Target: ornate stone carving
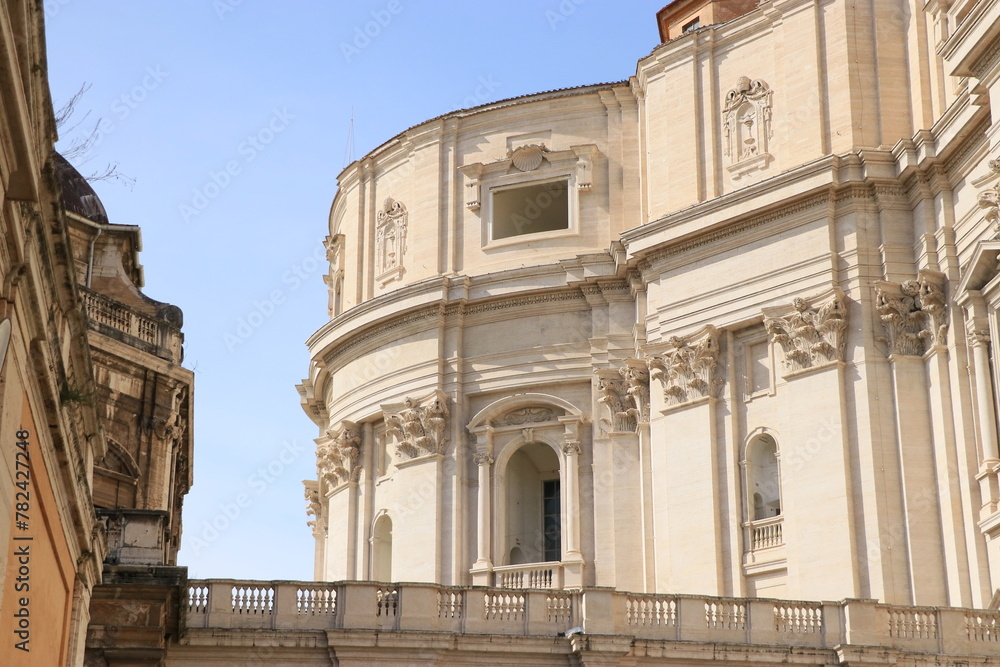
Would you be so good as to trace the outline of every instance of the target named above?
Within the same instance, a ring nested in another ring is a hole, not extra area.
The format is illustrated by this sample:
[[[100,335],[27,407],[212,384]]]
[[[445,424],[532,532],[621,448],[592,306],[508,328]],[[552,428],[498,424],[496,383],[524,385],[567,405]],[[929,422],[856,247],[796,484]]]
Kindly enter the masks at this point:
[[[566,441],[562,443],[562,450],[565,455],[579,455],[582,450],[580,441]]]
[[[979,193],[978,204],[985,212],[985,218],[993,227],[995,237],[1000,237],[1000,159],[989,160],[988,166],[992,173],[985,178],[975,183],[980,186],[991,184],[993,185]]]
[[[667,352],[648,356],[647,361],[651,380],[661,381],[667,406],[678,405],[713,395],[722,382],[714,377],[719,354],[717,329],[711,325],[689,336],[669,338]]]
[[[329,274],[323,276],[324,282],[328,288],[328,313],[330,317],[337,315],[338,290],[341,289],[344,272],[344,250],[345,238],[343,234],[338,234],[331,236],[327,236],[323,243],[326,250],[326,257],[330,264]]]
[[[630,359],[619,369],[619,373],[623,378],[627,385],[626,393],[631,404],[628,411],[638,423],[644,423],[649,421],[649,372],[644,362],[634,359]]]
[[[492,456],[487,453],[483,452],[479,452],[473,456],[473,460],[477,466],[489,466],[493,464],[494,460]]]
[[[349,480],[357,481],[360,474],[360,467],[358,463],[360,459],[361,437],[357,427],[353,422],[343,421],[334,432],[328,432],[328,438],[319,442],[317,449],[317,467],[319,477],[331,486],[335,487]]]
[[[315,517],[311,520],[307,521],[307,525],[313,528],[314,534],[317,529],[317,523],[320,518],[321,512],[321,505],[319,495],[318,481],[304,481],[304,494],[306,502],[307,516]]]
[[[728,91],[723,110],[723,154],[729,158],[728,169],[736,180],[749,171],[767,168],[771,157],[768,153],[768,139],[774,135],[771,124],[772,104],[772,91],[764,81],[742,76],[738,80],[736,87]]]
[[[847,314],[843,293],[838,289],[833,292],[809,299],[795,298],[790,313],[788,308],[764,308],[764,323],[771,340],[782,347],[784,354],[784,363],[787,370],[794,371],[844,360],[845,335]]]
[[[436,391],[419,401],[407,396],[402,404],[382,405],[386,427],[386,434],[397,437],[396,453],[404,460],[427,453],[436,454],[444,453],[448,441],[447,430],[447,420],[448,414],[447,399],[442,392]]]
[[[628,394],[628,383],[622,379],[617,371],[611,370],[596,370],[598,377],[598,402],[604,405],[609,409],[611,416],[611,430],[617,432],[633,432],[638,428],[634,410],[630,412],[632,407],[631,399]]]
[[[926,344],[946,345],[947,335],[946,305],[943,288],[943,275],[935,272],[920,271],[917,279],[898,283],[876,280],[876,307],[886,332],[890,355],[922,355],[926,350]]]
[[[537,423],[550,421],[554,420],[556,416],[550,408],[544,407],[526,407],[509,412],[502,416],[491,421],[491,425],[495,427],[519,425],[530,423]]]
[[[507,157],[510,159],[514,167],[523,172],[532,171],[538,168],[542,163],[544,159],[544,154],[547,150],[544,144],[534,144],[522,146],[510,152]]]
[[[649,374],[644,362],[630,358],[618,371],[609,369],[596,371],[598,378],[598,402],[607,406],[611,414],[611,430],[619,432],[635,432],[639,424],[649,422]]]
[[[400,279],[405,271],[402,261],[403,255],[406,251],[407,213],[405,206],[388,196],[376,216],[376,248],[375,269],[376,279],[382,286],[394,280]]]

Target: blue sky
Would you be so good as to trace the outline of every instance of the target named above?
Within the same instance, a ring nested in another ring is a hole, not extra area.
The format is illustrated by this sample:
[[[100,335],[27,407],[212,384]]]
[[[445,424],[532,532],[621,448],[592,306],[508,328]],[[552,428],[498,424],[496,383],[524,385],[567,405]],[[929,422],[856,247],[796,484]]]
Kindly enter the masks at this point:
[[[146,295],[181,306],[185,315],[185,366],[195,371],[195,485],[185,500],[183,546],[179,559],[193,578],[312,579],[314,543],[307,525],[301,480],[315,478],[314,442],[318,431],[301,410],[294,386],[307,374],[308,355],[303,341],[326,321],[325,263],[320,243],[328,232],[327,216],[347,154],[350,119],[354,115],[354,159],[407,128],[447,111],[545,90],[627,79],[658,41],[655,13],[666,0],[511,0],[493,3],[387,0],[344,2],[239,0],[45,1],[49,83],[57,109],[86,82],[91,86],[78,105],[77,119],[91,113],[81,126],[60,140],[63,148],[100,121],[100,138],[79,167],[86,175],[114,162],[133,184],[95,183],[112,222],[142,226]]]

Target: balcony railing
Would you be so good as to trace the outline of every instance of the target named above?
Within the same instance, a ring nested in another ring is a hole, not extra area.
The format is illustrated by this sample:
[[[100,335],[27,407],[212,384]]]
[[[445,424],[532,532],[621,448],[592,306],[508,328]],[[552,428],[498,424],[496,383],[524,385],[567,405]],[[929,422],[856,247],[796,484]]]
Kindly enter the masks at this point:
[[[495,567],[493,571],[494,575],[494,585],[499,588],[510,589],[562,589],[563,585],[562,576],[562,566],[559,561]]]
[[[774,517],[753,521],[749,523],[750,533],[750,540],[751,550],[756,551],[783,545],[782,528],[782,521],[783,517],[779,515]]]
[[[180,354],[180,334],[176,329],[165,322],[143,315],[119,302],[100,294],[81,287],[80,290],[88,318],[93,328],[106,334],[110,334],[109,329],[126,335],[121,340],[153,354],[176,356]]]
[[[581,591],[447,587],[428,584],[381,584],[370,582],[323,583],[278,581],[189,580],[185,609],[187,629],[383,630],[507,635],[552,636],[580,626],[585,633],[632,636],[639,639],[823,648],[852,645],[955,655],[994,655],[1000,648],[1000,611],[894,606],[867,600],[817,602],[617,592],[609,589],[585,589]]]

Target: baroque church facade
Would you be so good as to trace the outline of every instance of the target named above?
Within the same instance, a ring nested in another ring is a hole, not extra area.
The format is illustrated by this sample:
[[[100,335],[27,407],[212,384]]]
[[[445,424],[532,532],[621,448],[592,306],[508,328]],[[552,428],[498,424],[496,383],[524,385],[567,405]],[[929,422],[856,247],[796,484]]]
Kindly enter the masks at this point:
[[[497,665],[814,664],[1000,665],[1000,452],[998,447],[1000,244],[1000,0],[673,0],[656,15],[661,41],[625,81],[544,92],[450,113],[407,129],[342,171],[329,217],[329,321],[309,338],[310,366],[299,388],[303,408],[317,426],[315,479],[304,482],[308,519],[315,538],[315,581],[190,580],[176,563],[182,498],[191,484],[192,375],[181,367],[181,311],[143,296],[139,229],[112,223],[84,179],[50,150],[56,134],[45,80],[41,4],[18,0],[0,9],[3,185],[0,314],[4,516],[1,525],[0,657],[3,664],[132,665]],[[26,605],[18,594],[21,540],[30,535],[36,589]],[[16,505],[26,449],[31,455],[31,505]],[[25,660],[12,638],[59,635]],[[31,604],[30,629],[16,615]]]
[[[997,3],[809,2],[744,3],[741,15],[706,27],[702,18],[730,3],[673,2],[658,17],[664,39],[624,82],[539,93],[446,115],[408,129],[344,170],[330,216],[330,321],[310,338],[310,378],[300,386],[304,406],[317,425],[317,480],[306,484],[316,539],[316,579],[428,582],[440,585],[569,589],[600,587],[636,592],[816,600],[862,598],[903,605],[988,607],[1000,587],[1000,506],[996,368],[999,151],[997,126],[1000,26]]]

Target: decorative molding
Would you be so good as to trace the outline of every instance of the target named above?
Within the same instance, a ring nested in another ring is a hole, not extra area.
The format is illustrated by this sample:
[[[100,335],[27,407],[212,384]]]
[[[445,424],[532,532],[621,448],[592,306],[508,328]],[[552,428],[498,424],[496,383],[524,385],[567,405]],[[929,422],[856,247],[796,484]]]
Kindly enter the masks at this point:
[[[943,289],[944,275],[937,272],[922,269],[916,279],[897,283],[885,281],[875,281],[876,307],[887,335],[889,354],[905,356],[913,355],[920,356],[926,351],[926,344],[945,345],[947,341],[947,307]]]
[[[579,455],[582,451],[581,443],[578,441],[564,441],[562,444],[562,450],[564,454],[568,456],[575,455]]]
[[[384,286],[391,281],[401,279],[405,271],[402,261],[403,256],[406,250],[406,239],[408,219],[406,207],[401,203],[388,196],[384,201],[382,209],[377,212],[375,234],[376,238],[375,279],[379,282],[380,286]]]
[[[795,298],[791,307],[771,308],[763,309],[765,327],[772,342],[780,345],[784,353],[784,366],[789,371],[796,371],[840,361],[844,361],[845,333],[847,326],[847,313],[844,295],[840,288],[812,298]]]
[[[650,371],[650,379],[661,382],[664,392],[664,399],[668,407],[679,405],[715,395],[716,390],[723,382],[714,377],[719,357],[718,332],[714,326],[709,325],[695,333],[684,337],[671,337],[668,341],[668,348],[664,353],[650,355],[647,359],[647,364]]]
[[[407,326],[413,323],[443,316],[444,312],[442,305],[438,303],[405,315],[396,317],[382,324],[367,329],[362,333],[335,348],[322,359],[328,367],[333,367],[337,358],[369,341],[380,337],[396,329]],[[463,306],[459,309],[451,312],[464,316],[531,305],[575,301],[585,301],[585,296],[577,289],[568,291],[510,298],[492,301],[482,304]]]
[[[318,441],[317,452],[317,471],[319,479],[334,488],[349,480],[357,481],[360,474],[360,467],[359,462],[362,441],[359,429],[352,421],[342,421],[336,429],[327,433],[327,437]]]
[[[682,239],[669,246],[650,253],[645,257],[645,261],[640,264],[640,268],[649,269],[654,263],[710,244],[714,245],[730,237],[737,236],[757,228],[819,206],[828,206],[832,198],[839,195],[821,194],[762,215],[751,217],[714,231],[710,231],[686,240]],[[873,195],[865,187],[863,196],[870,199]]]
[[[383,404],[382,408],[386,426],[386,434],[396,437],[396,453],[403,461],[425,454],[443,454],[448,443],[447,428],[447,419],[449,414],[446,395],[440,391],[436,390],[419,401],[407,396],[401,404]]]
[[[489,454],[485,452],[479,452],[473,455],[473,459],[474,463],[478,466],[489,466],[493,465],[494,461],[493,457]]]
[[[628,411],[640,425],[649,421],[649,401],[650,397],[649,382],[650,378],[648,368],[644,362],[636,359],[627,359],[625,364],[619,369],[619,373],[627,384],[626,393],[631,405]]]
[[[772,158],[768,152],[768,140],[774,135],[771,121],[773,92],[763,80],[740,76],[736,87],[727,92],[723,112],[723,154],[730,159],[727,168],[735,180],[752,171],[759,169],[766,169]]]
[[[552,421],[559,415],[555,415],[550,407],[538,407],[530,406],[511,411],[502,416],[491,421],[491,425],[495,427],[512,426],[517,426],[530,423],[538,423]]]

